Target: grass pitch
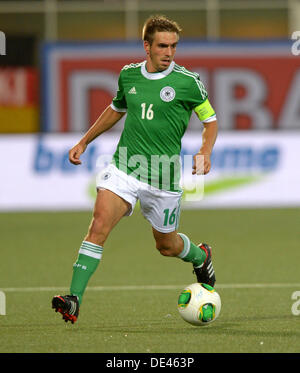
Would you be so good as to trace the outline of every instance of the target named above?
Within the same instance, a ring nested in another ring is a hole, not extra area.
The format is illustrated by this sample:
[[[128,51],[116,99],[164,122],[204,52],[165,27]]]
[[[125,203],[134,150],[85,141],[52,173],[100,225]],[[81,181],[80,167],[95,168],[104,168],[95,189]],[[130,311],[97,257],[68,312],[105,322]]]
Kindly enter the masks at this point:
[[[175,258],[167,258],[159,255],[155,248],[150,226],[137,210],[132,217],[124,218],[114,229],[105,246],[102,260],[90,283],[83,299],[78,322],[73,325],[64,323],[60,315],[53,311],[50,304],[52,296],[58,293],[67,293],[72,274],[72,265],[76,259],[78,250],[91,218],[91,212],[0,213],[1,244],[0,289],[6,294],[6,315],[0,315],[0,352],[20,352],[24,353],[49,352],[145,353],[256,352],[299,352],[299,318],[290,311],[293,305],[292,294],[300,290],[299,267],[299,209],[275,209],[241,210],[224,210],[182,211],[180,231],[185,233],[196,243],[203,241],[210,243],[213,248],[213,261],[217,279],[216,288],[222,298],[222,309],[219,318],[212,324],[206,327],[193,327],[182,320],[177,310],[177,299],[181,289],[195,280],[191,265]]]

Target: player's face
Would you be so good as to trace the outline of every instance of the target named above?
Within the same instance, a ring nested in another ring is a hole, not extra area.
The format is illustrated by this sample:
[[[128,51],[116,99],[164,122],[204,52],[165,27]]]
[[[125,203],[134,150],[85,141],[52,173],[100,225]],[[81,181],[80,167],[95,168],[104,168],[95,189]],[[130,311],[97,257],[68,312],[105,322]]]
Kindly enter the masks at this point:
[[[167,69],[174,58],[178,41],[178,34],[175,32],[156,32],[154,35],[154,39],[151,46],[147,41],[144,42],[144,46],[147,54],[147,72],[153,72],[162,71]]]

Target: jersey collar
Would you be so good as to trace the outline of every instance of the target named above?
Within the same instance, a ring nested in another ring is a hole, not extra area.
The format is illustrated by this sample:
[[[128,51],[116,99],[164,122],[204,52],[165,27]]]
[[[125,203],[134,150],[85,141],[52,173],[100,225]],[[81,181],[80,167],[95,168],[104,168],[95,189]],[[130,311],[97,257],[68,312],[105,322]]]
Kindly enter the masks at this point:
[[[161,72],[151,73],[149,73],[146,69],[146,61],[144,61],[141,66],[141,72],[144,77],[151,80],[156,80],[161,79],[165,77],[171,73],[174,67],[175,63],[176,62],[172,61],[169,67],[165,70]]]

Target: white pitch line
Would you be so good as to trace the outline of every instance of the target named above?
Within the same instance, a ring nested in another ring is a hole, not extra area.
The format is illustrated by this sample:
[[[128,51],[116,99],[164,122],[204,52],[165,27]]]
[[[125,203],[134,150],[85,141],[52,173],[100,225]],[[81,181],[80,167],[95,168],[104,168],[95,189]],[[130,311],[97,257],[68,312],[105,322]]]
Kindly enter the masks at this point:
[[[87,291],[121,291],[144,290],[170,290],[183,289],[188,285],[128,285],[126,286],[91,286],[86,288]],[[216,284],[215,289],[255,289],[260,288],[264,289],[271,288],[300,288],[300,283],[258,283],[249,284]],[[6,292],[41,292],[52,291],[54,292],[67,291],[68,287],[53,287],[20,287],[0,288],[1,291]]]

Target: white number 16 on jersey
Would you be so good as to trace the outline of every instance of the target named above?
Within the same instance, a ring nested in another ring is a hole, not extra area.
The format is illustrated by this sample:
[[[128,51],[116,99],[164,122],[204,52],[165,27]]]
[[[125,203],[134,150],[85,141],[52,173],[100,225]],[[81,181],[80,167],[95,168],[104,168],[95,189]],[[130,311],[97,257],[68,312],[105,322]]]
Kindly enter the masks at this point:
[[[151,120],[153,119],[154,115],[154,113],[152,109],[153,105],[154,104],[150,104],[147,110],[146,109],[146,103],[142,103],[141,105],[142,109],[142,113],[141,118],[144,119],[145,119],[146,116],[146,119]]]

